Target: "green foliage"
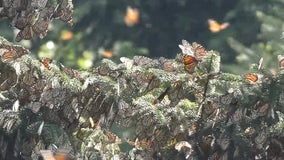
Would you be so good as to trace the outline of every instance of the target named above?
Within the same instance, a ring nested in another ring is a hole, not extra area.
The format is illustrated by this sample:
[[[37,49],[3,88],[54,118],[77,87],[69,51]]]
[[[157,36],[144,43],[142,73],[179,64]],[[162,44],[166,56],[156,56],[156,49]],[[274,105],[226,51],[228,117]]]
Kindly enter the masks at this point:
[[[230,71],[237,73],[244,73],[247,67],[248,69],[250,64],[257,63],[261,57],[264,59],[263,63],[263,67],[270,68],[274,73],[277,67],[277,63],[273,63],[276,61],[277,55],[282,54],[283,46],[283,39],[281,39],[281,34],[283,31],[283,15],[281,12],[284,6],[283,1],[279,0],[274,0],[270,1],[257,1],[259,2],[251,1],[240,1],[239,3],[246,7],[243,8],[247,11],[243,13],[250,13],[253,19],[250,20],[254,21],[244,27],[243,32],[250,32],[252,29],[256,31],[249,33],[245,35],[241,35],[238,37],[228,37],[228,43],[234,51],[235,50],[238,54],[237,58],[238,66],[231,67]],[[248,37],[254,38],[249,41],[249,43],[240,37],[250,38]],[[259,23],[259,27],[254,26]],[[259,32],[254,32],[259,30]]]

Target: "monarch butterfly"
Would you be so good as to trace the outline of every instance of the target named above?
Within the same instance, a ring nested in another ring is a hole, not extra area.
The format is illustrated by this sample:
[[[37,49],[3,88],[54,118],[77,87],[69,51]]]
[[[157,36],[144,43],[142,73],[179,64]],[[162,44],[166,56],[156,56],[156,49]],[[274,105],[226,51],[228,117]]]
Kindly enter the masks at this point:
[[[20,17],[15,21],[14,26],[19,29],[22,30],[26,27],[29,23],[30,22],[28,17],[20,16],[22,17]]]
[[[178,104],[179,100],[183,98],[185,94],[185,92],[183,88],[182,83],[181,81],[176,81],[178,82],[174,82],[171,86],[167,94],[168,94],[168,98],[169,98],[173,106],[176,106],[174,105]]]
[[[17,42],[21,41],[23,39],[28,40],[32,38],[33,37],[33,33],[32,28],[30,25],[26,25],[28,26],[24,27],[24,29],[20,31],[17,35],[15,39]]]
[[[89,121],[91,126],[91,128],[97,128],[100,124],[100,119],[95,122],[92,117],[89,117]]]
[[[207,54],[208,53],[205,48],[201,45],[197,43],[196,42],[192,43],[192,45],[185,40],[182,40],[182,45],[179,45],[180,49],[181,48],[183,55],[182,57],[185,67],[184,67],[186,71],[190,72],[189,73],[193,72],[196,65],[197,65],[198,61],[201,61]]]
[[[134,64],[135,64],[141,67],[146,68],[150,68],[159,67],[160,64],[159,64],[158,60],[154,60],[144,56],[134,56],[133,58]]]
[[[188,42],[186,40],[182,40],[182,45],[179,45],[179,47],[182,51],[183,54],[186,55],[194,56],[196,59],[201,60],[207,53],[206,49],[201,45],[195,42],[192,43],[192,45]]]
[[[58,150],[55,154],[50,150],[41,150],[40,152],[42,157],[43,157],[44,160],[65,160],[69,159],[66,157],[68,157],[66,151],[64,151]]]
[[[196,58],[192,56],[188,55],[183,55],[184,69],[188,72],[190,73],[194,71],[194,69],[198,62]]]
[[[182,51],[182,53],[186,55],[190,55],[193,56],[194,55],[194,51],[191,45],[188,41],[184,40],[182,40],[182,45],[179,45],[179,47]]]
[[[41,62],[44,66],[46,68],[49,70],[51,69],[50,63],[53,61],[49,58],[43,58],[41,61]]]
[[[1,57],[2,62],[6,63],[11,61],[16,57],[16,53],[13,51],[6,51],[8,52],[4,52],[4,53]]]
[[[48,20],[43,20],[39,21],[39,19],[32,27],[33,31],[37,34],[38,34],[41,39],[45,37],[47,33],[48,27],[50,21]]]
[[[73,24],[72,14],[73,12],[73,5],[72,0],[62,0],[61,4],[60,5],[55,11],[53,15],[54,18],[59,18],[63,21],[68,23],[68,24],[72,26]]]
[[[258,80],[258,76],[257,75],[252,73],[249,73],[245,75],[246,80],[248,80],[248,82],[252,84],[256,82]]]
[[[140,150],[149,149],[151,149],[153,143],[151,142],[153,141],[147,140],[144,139],[139,141],[138,137],[135,141],[134,141],[127,139],[127,143],[132,146]]]
[[[66,40],[70,40],[74,38],[74,36],[73,32],[69,31],[66,31],[66,30],[62,32],[60,38],[60,39],[65,41]]]
[[[160,78],[159,80],[156,76],[152,75],[146,75],[147,80],[149,80],[148,84],[146,88],[146,92],[147,90],[148,92],[157,87],[160,86]]]
[[[3,44],[0,47],[1,48],[2,48],[7,51],[4,51],[1,57],[2,62],[6,63],[16,59],[20,57],[25,54],[28,54],[28,50],[20,46],[15,46],[17,45],[11,46]]]
[[[107,136],[110,143],[121,143],[121,139],[113,133],[109,131],[105,131],[106,136]]]
[[[208,19],[209,29],[212,33],[216,33],[221,31],[227,28],[230,24],[228,23],[224,23],[220,24],[220,23],[213,19]]]
[[[265,116],[267,113],[269,109],[269,104],[267,103],[259,103],[256,109],[256,112],[258,116]]]
[[[160,57],[159,60],[161,69],[162,69],[168,72],[174,72],[175,70],[175,66],[174,68],[173,62],[163,57]]]
[[[207,52],[205,48],[201,45],[195,42],[193,42],[192,47],[194,51],[194,55],[196,59],[200,61],[200,59],[201,61],[203,57],[207,55]]]
[[[103,56],[107,58],[112,58],[114,55],[112,51],[107,50],[103,50],[102,53]]]
[[[134,8],[128,6],[126,12],[124,19],[125,24],[130,27],[138,23],[139,21],[139,13],[138,9]]]

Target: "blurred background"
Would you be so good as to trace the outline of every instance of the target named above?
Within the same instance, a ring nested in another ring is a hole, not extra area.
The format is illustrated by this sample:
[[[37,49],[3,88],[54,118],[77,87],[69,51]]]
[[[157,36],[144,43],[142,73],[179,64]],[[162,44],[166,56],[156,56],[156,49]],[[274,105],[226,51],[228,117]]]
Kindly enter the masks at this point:
[[[108,58],[118,62],[120,57],[132,57],[135,55],[142,55],[154,58],[162,56],[168,58],[175,58],[176,55],[181,52],[178,46],[183,38],[191,42],[197,42],[201,44],[209,50],[215,50],[220,52],[222,60],[222,71],[242,74],[247,72],[251,64],[257,63],[262,56],[264,60],[263,66],[269,68],[274,72],[277,64],[277,55],[283,53],[284,49],[282,33],[284,29],[284,0],[198,0],[112,0],[86,0],[82,1],[78,0],[73,0],[74,7],[73,26],[69,26],[61,21],[55,20],[50,24],[47,36],[43,39],[35,38],[31,41],[23,40],[19,43],[32,50],[32,55],[39,58],[44,57],[48,57],[69,67],[77,69],[88,69],[97,65],[102,58]],[[8,20],[1,20],[0,27],[0,35],[15,43],[16,30],[10,27]]]

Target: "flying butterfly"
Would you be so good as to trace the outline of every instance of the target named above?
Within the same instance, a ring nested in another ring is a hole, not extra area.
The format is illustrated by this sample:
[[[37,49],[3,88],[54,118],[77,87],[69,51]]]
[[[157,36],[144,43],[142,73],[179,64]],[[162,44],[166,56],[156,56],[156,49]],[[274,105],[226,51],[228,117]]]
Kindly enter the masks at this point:
[[[209,29],[212,33],[217,33],[227,28],[227,26],[228,28],[230,24],[226,22],[227,23],[222,23],[222,24],[213,19],[208,19]]]
[[[130,7],[131,6],[128,6],[126,12],[124,19],[125,24],[129,27],[131,27],[138,23],[139,23],[139,13],[138,9]]]
[[[107,58],[111,58],[115,55],[114,54],[112,51],[108,50],[103,50],[101,54],[105,57]]]
[[[65,41],[70,40],[74,38],[74,36],[73,32],[65,30],[61,32],[60,39]]]

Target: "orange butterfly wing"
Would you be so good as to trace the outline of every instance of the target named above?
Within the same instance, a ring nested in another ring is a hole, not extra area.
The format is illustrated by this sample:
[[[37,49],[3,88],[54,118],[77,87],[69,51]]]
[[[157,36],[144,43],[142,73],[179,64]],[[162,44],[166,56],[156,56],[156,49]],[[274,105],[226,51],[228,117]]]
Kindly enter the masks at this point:
[[[189,72],[193,72],[195,67],[196,66],[198,62],[195,57],[188,55],[183,55],[183,59],[184,65],[185,70]]]
[[[229,23],[225,23],[221,24],[215,20],[213,19],[208,19],[209,29],[212,33],[216,33],[221,31],[225,29],[229,26]]]
[[[250,83],[254,83],[258,80],[258,76],[257,75],[252,73],[249,73],[245,75],[245,77]]]
[[[45,68],[47,68],[49,71],[51,69],[50,65],[51,61],[51,59],[47,58],[43,58],[41,61]]]
[[[139,13],[138,9],[134,8],[128,6],[126,12],[126,16],[125,14],[124,20],[125,24],[130,27],[138,23],[139,23]]]

